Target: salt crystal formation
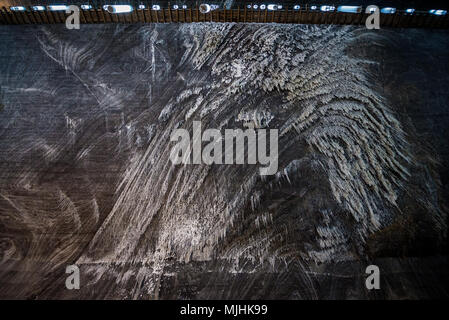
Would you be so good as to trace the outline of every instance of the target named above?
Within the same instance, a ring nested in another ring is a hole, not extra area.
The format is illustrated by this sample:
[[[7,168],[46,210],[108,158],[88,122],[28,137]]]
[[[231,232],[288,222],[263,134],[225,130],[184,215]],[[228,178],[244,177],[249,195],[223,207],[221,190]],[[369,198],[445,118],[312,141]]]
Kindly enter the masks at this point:
[[[296,298],[423,298],[448,296],[442,284],[448,279],[446,245],[448,195],[447,178],[448,153],[447,124],[449,40],[447,32],[374,30],[352,27],[304,26],[208,23],[176,25],[83,25],[81,31],[67,30],[61,26],[30,27],[4,26],[0,29],[0,233],[0,298],[154,298]],[[273,176],[259,176],[259,165],[173,165],[169,159],[172,146],[170,135],[176,127],[192,131],[193,120],[201,120],[204,129],[255,128],[279,129],[279,171]],[[365,288],[365,267],[376,263],[382,272],[382,290],[370,291]],[[65,289],[65,267],[74,264],[81,268],[81,290]]]

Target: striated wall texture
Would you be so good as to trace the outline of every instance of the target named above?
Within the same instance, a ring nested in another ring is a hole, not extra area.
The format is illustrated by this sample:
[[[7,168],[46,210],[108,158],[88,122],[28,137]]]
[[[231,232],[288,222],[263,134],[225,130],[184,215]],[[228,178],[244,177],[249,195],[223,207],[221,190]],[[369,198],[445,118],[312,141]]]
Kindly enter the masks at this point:
[[[393,30],[370,31],[353,27],[232,24],[211,24],[173,25],[83,25],[80,31],[66,29],[62,26],[1,26],[0,31],[0,298],[64,298],[283,298],[302,299],[337,298],[372,298],[377,299],[448,297],[445,284],[449,278],[447,257],[448,165],[449,38],[447,31]],[[249,125],[279,129],[279,169],[275,175],[260,177],[258,165],[172,165],[170,136],[174,128],[192,129],[193,120],[201,120],[204,128],[244,128]],[[365,289],[365,267],[376,263],[381,269],[381,290],[370,292]],[[70,291],[65,288],[65,266],[76,263],[81,269],[81,290]]]

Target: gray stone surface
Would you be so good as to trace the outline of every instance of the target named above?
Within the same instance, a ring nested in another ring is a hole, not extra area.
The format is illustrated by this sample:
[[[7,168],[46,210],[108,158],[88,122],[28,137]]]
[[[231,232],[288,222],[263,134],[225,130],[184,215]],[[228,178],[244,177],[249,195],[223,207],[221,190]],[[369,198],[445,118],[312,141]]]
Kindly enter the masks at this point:
[[[447,259],[448,162],[449,40],[447,31],[391,30],[370,31],[352,27],[223,24],[163,25],[83,25],[81,30],[67,30],[62,26],[0,26],[0,298],[130,298],[267,298],[316,299],[363,298],[382,299],[447,297],[448,264]],[[174,128],[192,129],[192,120],[201,120],[204,128],[243,128],[246,123],[279,129],[279,170],[274,176],[260,177],[258,165],[172,165],[168,158],[173,144],[168,140]],[[381,290],[370,292],[364,288],[365,267],[375,263],[381,268]],[[65,266],[76,263],[81,269],[81,290],[70,291],[65,288]]]

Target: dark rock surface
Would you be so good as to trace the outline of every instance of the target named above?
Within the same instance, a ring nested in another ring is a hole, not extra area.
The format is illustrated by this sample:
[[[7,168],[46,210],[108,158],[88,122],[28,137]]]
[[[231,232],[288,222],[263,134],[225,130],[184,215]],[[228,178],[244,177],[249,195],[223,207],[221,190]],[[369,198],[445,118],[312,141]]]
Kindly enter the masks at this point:
[[[448,31],[388,30],[372,31],[351,27],[222,24],[177,25],[83,25],[81,30],[67,30],[62,26],[1,26],[0,31],[0,298],[64,298],[293,298],[365,298],[382,299],[447,297],[448,266],[447,257],[448,165],[449,37]],[[279,129],[279,167],[276,175],[260,177],[258,165],[172,165],[169,159],[171,130],[180,127],[192,130],[192,120],[201,120],[204,128],[244,128],[244,124]],[[81,290],[70,291],[65,288],[65,267],[76,263],[81,269]],[[377,264],[381,271],[381,290],[365,290],[365,267],[370,264]]]

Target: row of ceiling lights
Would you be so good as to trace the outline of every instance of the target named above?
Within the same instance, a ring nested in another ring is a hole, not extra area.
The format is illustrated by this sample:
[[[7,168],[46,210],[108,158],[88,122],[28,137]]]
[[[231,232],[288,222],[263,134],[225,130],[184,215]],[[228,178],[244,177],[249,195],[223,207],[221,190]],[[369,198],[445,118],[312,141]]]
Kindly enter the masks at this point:
[[[133,11],[133,7],[130,5],[104,5],[103,9],[112,13],[127,13]],[[263,4],[260,5],[256,4],[246,6],[249,9],[272,10],[270,11],[280,10],[284,7],[282,5],[270,4],[267,5]],[[362,6],[341,6],[337,7],[337,12],[350,13],[358,13],[362,12]],[[331,5],[325,5],[319,6],[312,5],[307,8],[312,11],[332,12],[336,10],[336,7]],[[68,5],[48,5],[47,9],[51,11],[64,11],[68,9]],[[215,5],[202,4],[199,9],[204,13],[206,13],[219,7]],[[434,15],[447,15],[447,10],[432,9],[427,12]],[[381,13],[388,14],[393,14],[397,11],[396,8],[388,7],[380,9]],[[26,11],[25,6],[15,6],[10,8],[11,11]],[[41,5],[37,5],[30,8],[35,11],[43,11],[47,8]],[[173,10],[183,9],[187,9],[187,5],[172,5]],[[84,10],[89,10],[93,8],[92,5],[85,4],[80,6]],[[404,10],[405,13],[411,14],[415,13],[415,9],[409,8]],[[161,5],[152,5],[151,10],[161,10]],[[300,10],[302,6],[298,5],[294,5],[293,10]],[[140,4],[137,9],[145,9],[146,5]],[[374,7],[371,12],[375,11]]]

